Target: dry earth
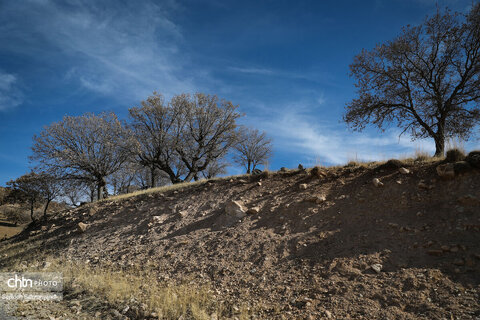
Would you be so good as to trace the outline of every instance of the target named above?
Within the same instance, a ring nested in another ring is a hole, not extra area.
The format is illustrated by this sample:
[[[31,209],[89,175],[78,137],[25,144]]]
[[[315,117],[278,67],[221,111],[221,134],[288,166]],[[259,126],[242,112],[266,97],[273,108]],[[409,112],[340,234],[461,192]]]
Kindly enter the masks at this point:
[[[235,318],[243,309],[252,319],[480,319],[480,171],[474,170],[449,180],[440,180],[434,168],[440,163],[430,162],[408,166],[411,174],[401,174],[397,169],[372,165],[325,169],[320,178],[301,170],[273,173],[266,177],[238,177],[214,180],[167,190],[108,200],[58,214],[42,227],[28,230],[16,237],[0,242],[1,270],[7,270],[22,260],[25,267],[37,266],[41,261],[29,258],[40,253],[90,265],[122,270],[137,266],[148,267],[162,283],[173,284],[191,281],[212,285],[213,299],[225,305],[221,313],[213,314],[213,318]],[[62,303],[24,305],[19,317],[54,319],[49,313],[55,307],[60,318],[110,318],[107,314],[92,312],[86,303],[81,312],[72,307],[72,299],[79,299],[68,295]],[[239,201],[247,208],[258,207],[259,212],[238,219],[225,213],[225,204],[233,200]],[[116,314],[120,318],[149,318],[143,313],[123,310],[124,315]],[[377,177],[384,185],[378,188],[371,182]],[[86,223],[86,231],[79,230],[78,222]],[[103,303],[99,295],[97,304]]]

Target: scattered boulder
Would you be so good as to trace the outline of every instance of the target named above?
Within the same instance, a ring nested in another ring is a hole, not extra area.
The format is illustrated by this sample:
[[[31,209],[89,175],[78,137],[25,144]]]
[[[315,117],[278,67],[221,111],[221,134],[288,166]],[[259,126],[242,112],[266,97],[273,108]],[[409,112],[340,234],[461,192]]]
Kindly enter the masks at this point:
[[[233,216],[237,218],[242,218],[247,215],[246,214],[247,209],[239,202],[237,201],[229,201],[225,206],[225,213],[228,215]]]
[[[261,182],[257,182],[257,186],[262,186],[262,183]]]
[[[82,222],[79,222],[77,226],[78,230],[83,233],[84,232],[87,230],[88,226],[88,225]]]
[[[401,174],[409,174],[410,172],[410,170],[403,167],[402,167],[398,169]]]
[[[436,167],[437,174],[442,178],[447,179],[451,179],[455,177],[455,173],[454,166],[452,163],[445,163],[447,164],[442,164]]]
[[[300,184],[299,187],[301,190],[306,190],[308,186],[306,185],[308,184],[303,183],[305,184]]]
[[[480,170],[480,151],[471,151],[465,159],[472,167],[479,168]]]
[[[378,178],[374,178],[372,181],[375,187],[382,187],[384,185]]]
[[[369,267],[377,273],[380,273],[382,271],[383,267],[381,264],[374,264]]]
[[[260,210],[260,208],[258,207],[253,207],[249,209],[248,209],[246,213],[249,214],[258,214]]]

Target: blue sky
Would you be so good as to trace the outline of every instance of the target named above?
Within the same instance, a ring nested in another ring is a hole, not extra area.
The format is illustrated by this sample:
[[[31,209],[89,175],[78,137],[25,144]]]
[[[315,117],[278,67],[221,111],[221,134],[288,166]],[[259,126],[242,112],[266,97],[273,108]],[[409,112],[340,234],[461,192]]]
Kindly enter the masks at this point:
[[[425,16],[436,12],[436,4],[462,12],[467,12],[472,0],[433,1],[426,0],[324,1],[229,1],[223,0],[193,1],[102,1],[0,0],[0,184],[24,174],[33,165],[28,162],[33,134],[40,132],[42,127],[60,119],[65,115],[78,115],[88,112],[113,111],[125,119],[128,108],[136,105],[155,90],[168,97],[181,92],[202,92],[216,94],[239,105],[245,115],[240,122],[266,131],[274,141],[274,155],[269,169],[319,163],[329,165],[343,163],[356,158],[364,160],[379,160],[408,155],[419,149],[433,153],[434,147],[431,140],[411,142],[408,136],[398,137],[399,129],[391,128],[382,133],[372,128],[360,133],[351,133],[341,119],[345,106],[354,96],[355,91],[348,67],[357,53],[396,36],[404,25],[421,23]],[[479,148],[479,139],[466,143],[467,149]],[[240,173],[240,168],[230,168],[230,173]]]

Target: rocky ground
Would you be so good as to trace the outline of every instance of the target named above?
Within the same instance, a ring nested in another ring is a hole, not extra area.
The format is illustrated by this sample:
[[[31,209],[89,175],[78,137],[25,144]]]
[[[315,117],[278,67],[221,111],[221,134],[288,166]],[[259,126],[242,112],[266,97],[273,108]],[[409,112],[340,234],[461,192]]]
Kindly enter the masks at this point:
[[[432,161],[424,163],[352,165],[344,167],[314,170],[289,170],[257,176],[245,176],[216,180],[118,199],[113,199],[56,214],[46,223],[0,243],[1,270],[39,251],[53,254],[68,260],[126,270],[133,265],[149,266],[161,282],[172,284],[188,281],[212,284],[214,298],[227,306],[220,315],[214,314],[213,318],[235,318],[241,306],[248,310],[249,318],[268,319],[480,319],[480,170],[450,165],[436,169],[442,163]],[[74,313],[68,297],[54,308],[62,309],[57,318],[94,318],[100,316],[86,310]],[[31,318],[43,314],[47,320],[50,306],[37,305],[33,308],[23,306],[23,317]],[[125,311],[120,317],[136,317]],[[16,251],[11,248],[24,246],[24,250]],[[35,239],[37,246],[29,245]]]

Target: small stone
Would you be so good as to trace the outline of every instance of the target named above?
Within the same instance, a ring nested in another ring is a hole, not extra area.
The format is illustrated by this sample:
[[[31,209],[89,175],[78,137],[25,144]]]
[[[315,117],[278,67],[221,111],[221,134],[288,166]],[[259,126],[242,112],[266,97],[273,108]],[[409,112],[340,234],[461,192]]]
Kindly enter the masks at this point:
[[[459,251],[459,248],[456,246],[454,246],[450,248],[450,252],[451,252],[455,253]]]
[[[84,232],[87,230],[88,226],[88,225],[82,222],[79,222],[77,226],[78,230],[83,233]]]
[[[378,178],[374,178],[372,181],[375,187],[382,187],[384,185]]]
[[[325,309],[324,313],[326,317],[330,319],[331,317],[332,319],[332,313],[330,311],[326,310]]]
[[[43,231],[47,231],[47,226],[42,226],[41,229]]]
[[[280,170],[280,172],[286,172],[289,170],[285,167],[281,167]]]
[[[402,184],[402,181],[400,180],[396,180],[396,183],[400,185]]]
[[[381,264],[374,264],[369,267],[377,273],[380,273],[383,267]]]
[[[399,167],[399,172],[402,174],[409,174],[410,172],[410,170],[406,168],[402,167],[400,169]]]
[[[225,212],[227,215],[231,215],[238,218],[243,218],[246,214],[247,209],[239,202],[237,201],[231,201],[227,203],[225,207]]]
[[[307,184],[300,184],[299,187],[301,190],[306,190],[307,188]]]
[[[441,247],[442,251],[446,252],[450,251],[450,247],[448,245],[444,245],[442,246]]]
[[[257,186],[262,186],[262,183],[261,182],[257,182]]]
[[[421,189],[425,189],[426,190],[430,189],[430,185],[429,187],[424,181],[420,181],[417,186]]]
[[[246,213],[249,214],[258,214],[260,210],[260,208],[258,207],[253,207],[249,209],[248,209]]]
[[[306,198],[305,199],[304,201],[309,202],[315,203],[318,204],[322,203],[326,201],[326,197],[322,195],[323,196],[314,196]]]

